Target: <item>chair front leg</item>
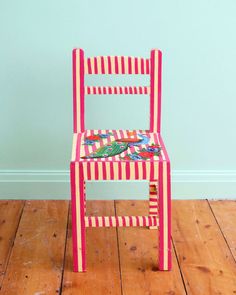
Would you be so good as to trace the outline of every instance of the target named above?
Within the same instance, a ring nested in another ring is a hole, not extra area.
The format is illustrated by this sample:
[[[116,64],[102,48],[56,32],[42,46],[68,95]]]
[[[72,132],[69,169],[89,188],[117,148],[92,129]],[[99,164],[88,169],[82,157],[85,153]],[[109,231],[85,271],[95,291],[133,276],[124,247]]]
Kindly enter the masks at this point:
[[[164,161],[159,163],[159,221],[159,270],[171,270],[172,266],[171,255],[171,195],[170,166],[170,162]]]
[[[150,180],[149,183],[149,214],[150,216],[154,216],[158,217],[158,194],[157,187],[158,181],[156,180]],[[157,226],[150,226],[149,229],[156,229],[159,227]]]
[[[84,180],[82,166],[79,165],[79,163],[71,163],[70,171],[71,179],[71,198],[72,220],[72,228],[73,250],[73,268],[74,272],[84,272],[86,269],[86,263],[85,258],[86,260],[85,249],[86,245],[85,236],[85,199]]]

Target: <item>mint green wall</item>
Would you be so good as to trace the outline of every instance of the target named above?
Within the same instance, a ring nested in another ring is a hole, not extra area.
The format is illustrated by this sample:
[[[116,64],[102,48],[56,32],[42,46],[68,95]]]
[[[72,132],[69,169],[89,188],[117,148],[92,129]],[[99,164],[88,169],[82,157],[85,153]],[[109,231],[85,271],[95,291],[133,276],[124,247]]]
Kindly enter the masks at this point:
[[[82,47],[88,55],[121,55],[148,56],[151,48],[157,47],[163,50],[163,101],[162,132],[172,160],[173,176],[173,196],[178,197],[236,197],[236,144],[235,127],[236,89],[235,85],[236,69],[236,20],[235,16],[236,2],[232,0],[218,1],[156,1],[84,1],[28,1],[2,1],[0,5],[0,95],[1,104],[0,113],[0,197],[50,197],[61,198],[68,195],[68,166],[71,148],[72,114],[71,50],[75,47]],[[86,102],[87,114],[92,114],[86,121],[88,127],[146,128],[148,123],[144,119],[148,109],[148,98],[144,97],[97,97],[89,96]],[[114,190],[111,197],[121,194],[125,196],[125,187],[114,183],[110,189]],[[102,192],[96,184],[89,185],[91,195],[98,198]],[[141,198],[143,185],[136,186],[132,184],[128,189]],[[91,77],[89,82],[102,83],[98,79]],[[109,192],[105,193],[109,198]]]

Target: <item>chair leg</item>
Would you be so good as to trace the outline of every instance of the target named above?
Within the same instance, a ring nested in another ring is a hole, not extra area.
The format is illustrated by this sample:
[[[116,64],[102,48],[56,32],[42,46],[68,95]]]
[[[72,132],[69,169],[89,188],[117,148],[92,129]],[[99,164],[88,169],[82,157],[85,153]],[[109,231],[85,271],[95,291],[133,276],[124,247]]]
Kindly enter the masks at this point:
[[[71,198],[72,220],[72,228],[73,250],[73,268],[74,272],[84,272],[86,269],[85,245],[86,247],[85,238],[85,208],[84,204],[85,200],[84,191],[84,181],[82,167],[77,163],[71,163],[70,171],[71,173]]]
[[[157,180],[150,180],[149,183],[149,215],[152,216],[158,216],[158,199],[157,184]],[[156,229],[159,227],[157,226],[150,226],[149,229]]]
[[[172,266],[171,255],[171,197],[170,174],[170,163],[165,161],[159,163],[159,221],[159,270],[171,270]]]

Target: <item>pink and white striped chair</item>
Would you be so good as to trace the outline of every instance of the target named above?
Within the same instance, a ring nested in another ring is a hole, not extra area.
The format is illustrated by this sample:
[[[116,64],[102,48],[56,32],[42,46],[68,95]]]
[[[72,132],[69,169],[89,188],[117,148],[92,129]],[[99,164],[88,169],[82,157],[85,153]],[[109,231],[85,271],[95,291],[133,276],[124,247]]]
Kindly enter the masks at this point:
[[[73,268],[75,272],[84,272],[86,268],[86,252],[85,245],[86,227],[140,226],[159,229],[159,270],[171,270],[171,199],[170,176],[170,161],[160,133],[161,117],[161,78],[162,56],[161,50],[153,49],[149,59],[136,57],[116,56],[106,56],[85,58],[83,49],[73,49],[73,100],[74,128],[72,157],[70,166],[71,180],[72,222],[73,246]],[[91,94],[135,94],[145,94],[150,96],[150,130],[85,130],[84,115],[84,97]],[[149,180],[149,214],[145,216],[86,216],[85,211],[85,180]],[[84,85],[84,76],[88,74],[141,74],[150,75],[150,86],[140,87],[93,87]]]

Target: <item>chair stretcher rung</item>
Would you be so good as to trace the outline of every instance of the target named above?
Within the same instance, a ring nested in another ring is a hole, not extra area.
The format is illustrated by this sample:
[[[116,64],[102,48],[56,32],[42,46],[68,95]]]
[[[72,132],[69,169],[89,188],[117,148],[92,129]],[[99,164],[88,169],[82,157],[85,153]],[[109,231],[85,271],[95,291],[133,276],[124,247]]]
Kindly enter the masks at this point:
[[[150,87],[148,86],[85,86],[85,94],[88,95],[99,94],[97,95],[115,94],[115,95],[122,94],[150,94]]]
[[[158,226],[159,224],[159,220],[157,216],[85,216],[85,226],[88,227],[141,227]]]

